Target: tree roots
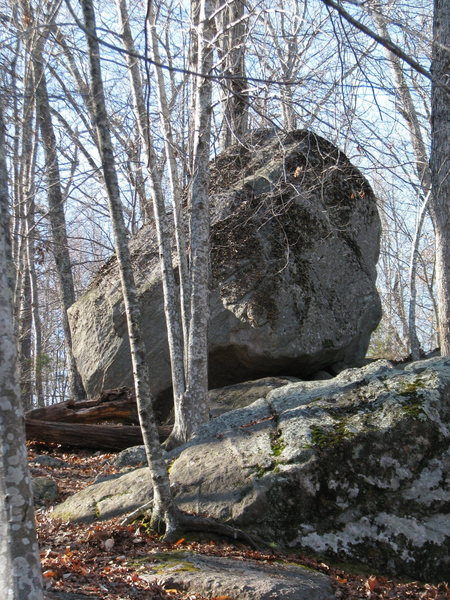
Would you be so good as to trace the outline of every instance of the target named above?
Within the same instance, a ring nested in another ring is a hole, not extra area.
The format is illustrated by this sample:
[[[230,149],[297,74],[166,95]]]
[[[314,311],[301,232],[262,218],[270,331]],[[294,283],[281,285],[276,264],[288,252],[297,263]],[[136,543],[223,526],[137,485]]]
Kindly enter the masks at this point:
[[[125,525],[141,518],[150,518],[152,525],[156,522],[164,521],[165,529],[163,536],[163,541],[170,542],[174,542],[187,533],[207,533],[228,538],[236,542],[241,542],[256,550],[267,549],[268,546],[266,542],[257,536],[248,534],[244,531],[211,518],[187,513],[178,509],[168,518],[156,518],[152,513],[153,499],[129,514],[122,520],[121,525]]]

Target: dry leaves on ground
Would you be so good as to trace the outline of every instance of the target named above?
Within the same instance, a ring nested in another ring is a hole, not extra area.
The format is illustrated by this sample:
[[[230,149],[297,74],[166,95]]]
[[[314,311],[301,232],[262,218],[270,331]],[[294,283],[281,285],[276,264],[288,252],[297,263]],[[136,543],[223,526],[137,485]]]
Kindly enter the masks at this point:
[[[150,554],[181,547],[203,554],[251,559],[268,562],[283,559],[313,568],[329,576],[333,582],[337,600],[450,600],[450,588],[445,582],[438,585],[411,581],[401,581],[379,575],[364,575],[348,572],[310,557],[294,555],[266,554],[226,542],[209,541],[205,542],[192,541],[182,538],[174,544],[163,544],[156,535],[152,535],[141,523],[122,527],[117,519],[91,524],[57,523],[48,518],[48,506],[37,509],[37,521],[43,571],[46,587],[50,590],[84,594],[88,597],[115,600],[206,600],[201,596],[172,588],[166,589],[159,585],[149,583],[140,578],[143,568],[144,558]],[[103,454],[86,451],[67,452],[57,445],[29,444],[30,460],[41,454],[47,454],[64,460],[67,466],[51,467],[31,465],[32,476],[50,476],[57,482],[59,492],[58,503],[101,477],[117,471],[112,465],[113,454]],[[224,596],[217,596],[214,600],[237,600]]]

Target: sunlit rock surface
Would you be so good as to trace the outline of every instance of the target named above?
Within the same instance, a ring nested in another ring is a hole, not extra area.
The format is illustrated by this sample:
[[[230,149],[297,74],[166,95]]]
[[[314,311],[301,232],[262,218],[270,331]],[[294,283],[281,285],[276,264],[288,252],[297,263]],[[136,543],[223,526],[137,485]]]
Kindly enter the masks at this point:
[[[446,580],[450,567],[450,458],[449,454],[450,360],[448,356],[414,363],[400,369],[385,361],[379,361],[362,368],[345,370],[332,380],[313,382],[293,382],[269,391],[250,405],[224,414],[206,424],[191,442],[173,452],[169,458],[172,488],[181,507],[191,511],[208,514],[234,524],[293,551],[308,551],[344,560],[364,563],[385,574],[407,575],[420,580]],[[120,477],[91,486],[57,507],[52,517],[87,521],[114,516],[134,509],[149,499],[146,469],[139,469]]]
[[[251,379],[273,375],[309,376],[322,369],[360,364],[366,352],[370,335],[380,320],[380,302],[375,286],[380,227],[375,198],[366,180],[341,152],[324,139],[304,131],[278,135],[268,129],[249,135],[247,146],[232,146],[212,163],[211,203],[212,223],[211,234],[212,248],[211,321],[209,331],[210,357],[210,387],[217,387]],[[69,311],[75,357],[88,394],[92,396],[105,389],[132,385],[132,374],[124,310],[116,261],[112,259],[104,265],[87,291]],[[148,351],[153,390],[157,396],[170,389],[171,384],[159,262],[154,225],[150,223],[130,243],[143,313],[142,328]]]

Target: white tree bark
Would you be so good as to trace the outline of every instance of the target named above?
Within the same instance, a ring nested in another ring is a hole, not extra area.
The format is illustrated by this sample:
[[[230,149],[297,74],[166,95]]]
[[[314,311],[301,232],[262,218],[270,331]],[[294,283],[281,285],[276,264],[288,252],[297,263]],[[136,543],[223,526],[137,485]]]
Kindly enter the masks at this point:
[[[165,521],[166,535],[177,528],[178,512],[172,497],[167,469],[162,453],[153,408],[149,380],[149,372],[146,356],[145,346],[140,333],[141,318],[139,302],[134,279],[121,205],[119,186],[105,101],[101,70],[99,45],[96,36],[95,14],[92,0],[81,0],[89,53],[91,92],[103,171],[108,193],[109,207],[127,321],[136,397],[140,422],[153,485],[154,499],[153,522]]]
[[[149,30],[149,41],[151,57],[154,62],[154,71],[157,83],[157,93],[160,115],[161,127],[164,132],[164,141],[169,170],[169,179],[171,188],[173,204],[173,213],[180,279],[180,303],[184,345],[184,357],[187,357],[187,346],[190,310],[190,289],[187,246],[185,232],[185,224],[182,213],[181,191],[175,154],[175,145],[171,122],[171,116],[162,69],[157,65],[162,64],[156,31],[156,22],[152,3],[148,2],[146,19]]]
[[[415,158],[416,170],[422,192],[423,202],[418,212],[414,237],[411,253],[409,279],[408,328],[409,346],[412,359],[417,361],[420,357],[420,346],[416,326],[416,280],[417,264],[419,257],[419,243],[425,216],[425,212],[431,193],[431,173],[428,154],[415,104],[405,77],[401,60],[398,56],[385,47],[385,52],[393,73],[397,96],[400,102],[401,112],[407,125]],[[379,35],[389,42],[392,41],[388,30],[386,17],[374,7],[369,4],[368,9],[374,20]]]
[[[196,86],[193,150],[193,170],[190,185],[190,206],[191,210],[190,233],[191,304],[188,346],[188,358],[187,373],[186,414],[191,414],[187,436],[191,437],[198,429],[200,425],[209,419],[208,392],[208,332],[209,310],[209,227],[210,223],[209,204],[209,172],[212,94],[212,84],[210,79],[199,77]],[[197,73],[209,74],[212,66],[213,49],[211,43],[214,31],[212,19],[214,5],[212,0],[201,0],[197,43],[198,60]]]
[[[412,245],[409,269],[409,291],[410,297],[408,315],[409,340],[411,356],[412,360],[416,361],[420,359],[420,343],[417,335],[416,324],[416,308],[417,290],[416,281],[417,265],[419,257],[419,249],[420,237],[429,200],[431,193],[430,189],[418,213],[415,232]]]
[[[20,398],[16,366],[16,347],[13,322],[11,285],[12,268],[9,229],[7,175],[5,152],[5,131],[3,117],[0,106],[0,358],[0,554],[0,583],[3,599],[8,600],[42,600],[43,596],[39,552],[35,530],[32,489],[27,460],[23,414]]]
[[[180,307],[177,295],[172,258],[171,231],[169,225],[161,183],[161,179],[157,164],[157,157],[154,149],[152,137],[148,125],[148,117],[144,98],[142,82],[138,62],[128,53],[127,58],[133,97],[134,110],[142,143],[146,151],[150,186],[153,200],[153,208],[158,239],[164,298],[164,304],[171,364],[173,394],[176,422],[180,417],[180,407],[183,403],[185,388],[183,341],[180,312]],[[129,18],[125,0],[117,0],[117,5],[124,44],[127,50],[131,53],[135,51],[129,22]],[[179,442],[188,440],[184,439]]]
[[[193,180],[197,193],[193,202],[191,230],[194,234],[194,244],[191,237],[191,257],[194,249],[198,257],[191,261],[191,276],[195,286],[188,280],[183,224],[180,207],[180,192],[174,153],[169,111],[162,71],[156,67],[155,72],[158,84],[158,93],[162,128],[165,133],[165,148],[168,161],[174,203],[175,227],[177,235],[177,248],[180,260],[180,282],[181,298],[178,304],[173,273],[170,234],[154,149],[148,125],[139,67],[134,59],[128,54],[128,62],[136,116],[141,137],[147,153],[161,263],[167,328],[171,359],[175,421],[173,431],[167,443],[169,447],[187,441],[209,416],[207,401],[207,356],[208,290],[209,268],[208,262],[209,224],[208,195],[209,132],[210,126],[209,116],[211,100],[211,86],[208,81],[206,87],[198,86],[199,95],[196,100],[198,108],[196,125],[203,133],[194,137],[196,157],[194,161],[196,171]],[[212,24],[209,16],[200,26],[200,31],[207,31],[199,45],[199,54],[206,70],[210,70],[211,48],[205,46],[205,39],[209,45],[212,32]],[[125,0],[117,0],[123,38],[125,46],[130,53],[134,52],[133,43]],[[153,60],[160,63],[153,10],[149,4],[147,14],[150,33],[150,46]],[[187,356],[185,361],[182,330],[180,326],[180,303],[182,308],[184,333],[187,337]],[[185,300],[185,289],[196,290],[196,299],[193,295],[189,309]],[[191,315],[195,310],[195,324],[186,325],[188,309]],[[187,369],[186,375],[190,382],[190,390],[186,391],[184,365]],[[196,330],[194,342],[189,334],[193,325]],[[194,303],[198,303],[198,308],[191,308]]]

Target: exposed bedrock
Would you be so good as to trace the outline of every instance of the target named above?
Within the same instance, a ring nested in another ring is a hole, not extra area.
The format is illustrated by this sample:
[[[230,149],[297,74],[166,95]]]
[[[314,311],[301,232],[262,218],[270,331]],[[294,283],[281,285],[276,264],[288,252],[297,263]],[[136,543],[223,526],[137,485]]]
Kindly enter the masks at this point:
[[[169,454],[171,488],[180,507],[188,511],[211,516],[241,528],[293,552],[310,552],[340,560],[363,563],[374,573],[403,575],[425,581],[448,581],[450,570],[450,421],[450,356],[411,363],[402,368],[385,361],[378,361],[361,368],[344,370],[334,380],[289,382],[276,387],[258,382],[233,390],[239,402],[226,390],[216,390],[216,401],[238,407],[213,419],[201,427],[196,437]],[[55,508],[51,517],[77,521],[105,519],[132,511],[149,500],[149,473],[144,467],[88,487]],[[258,388],[260,397],[253,400]]]

